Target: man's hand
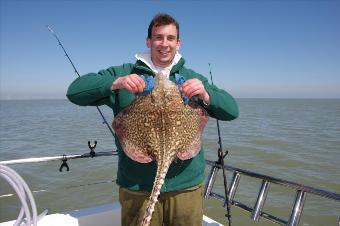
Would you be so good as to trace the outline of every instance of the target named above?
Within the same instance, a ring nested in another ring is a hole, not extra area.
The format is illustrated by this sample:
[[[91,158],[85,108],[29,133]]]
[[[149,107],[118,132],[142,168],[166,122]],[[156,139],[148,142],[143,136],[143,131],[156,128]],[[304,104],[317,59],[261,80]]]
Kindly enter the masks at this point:
[[[125,89],[132,93],[139,93],[143,92],[145,85],[144,81],[139,75],[135,74],[130,74],[125,76],[117,78],[113,83],[111,89],[114,90],[121,89]]]
[[[200,99],[204,101],[206,104],[210,104],[210,97],[208,93],[205,89],[202,82],[198,79],[194,78],[195,79],[190,79],[184,82],[182,86],[182,88],[184,95],[190,98],[194,96],[196,96]]]

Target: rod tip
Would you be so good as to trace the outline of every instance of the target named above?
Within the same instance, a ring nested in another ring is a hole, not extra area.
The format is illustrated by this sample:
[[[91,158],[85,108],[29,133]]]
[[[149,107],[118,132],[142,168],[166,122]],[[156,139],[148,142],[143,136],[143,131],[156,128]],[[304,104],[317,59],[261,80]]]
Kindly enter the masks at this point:
[[[51,25],[46,25],[47,29],[51,31],[53,34],[54,32],[50,26]]]

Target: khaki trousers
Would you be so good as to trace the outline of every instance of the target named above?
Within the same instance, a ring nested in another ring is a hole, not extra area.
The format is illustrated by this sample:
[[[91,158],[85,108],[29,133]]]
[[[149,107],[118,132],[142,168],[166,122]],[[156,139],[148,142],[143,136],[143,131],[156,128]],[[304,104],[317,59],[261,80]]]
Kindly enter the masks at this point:
[[[203,208],[203,185],[201,184],[185,190],[172,192],[161,193],[155,206],[155,210],[152,217],[150,226],[202,226]],[[122,208],[121,211],[121,220],[122,226],[138,226],[142,220],[146,206],[150,193],[138,191],[133,191],[120,187],[119,190],[119,200]]]

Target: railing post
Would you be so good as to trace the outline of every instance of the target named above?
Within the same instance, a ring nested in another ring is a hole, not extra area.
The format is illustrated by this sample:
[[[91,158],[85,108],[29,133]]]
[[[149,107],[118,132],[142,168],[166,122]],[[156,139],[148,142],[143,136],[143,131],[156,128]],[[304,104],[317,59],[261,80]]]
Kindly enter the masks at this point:
[[[212,165],[208,178],[208,182],[206,183],[204,197],[206,199],[210,196],[214,183],[216,179],[217,173],[219,169],[216,165],[216,163],[213,167]]]
[[[240,174],[236,172],[233,173],[233,177],[229,190],[229,201],[231,201],[231,203],[234,199],[234,197],[236,193],[236,191],[240,181]]]
[[[254,206],[252,213],[251,219],[255,221],[258,221],[261,213],[263,209],[264,205],[269,189],[270,182],[263,180],[262,183],[257,200]]]
[[[296,194],[296,195],[293,208],[291,213],[290,218],[287,225],[290,226],[298,226],[303,208],[306,197],[306,192],[299,190],[298,190]]]

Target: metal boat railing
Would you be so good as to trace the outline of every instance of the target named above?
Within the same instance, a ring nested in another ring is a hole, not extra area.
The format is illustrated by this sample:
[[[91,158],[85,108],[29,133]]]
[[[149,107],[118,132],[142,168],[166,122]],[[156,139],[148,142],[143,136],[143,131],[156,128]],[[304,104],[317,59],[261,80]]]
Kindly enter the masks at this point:
[[[331,199],[336,201],[340,201],[340,194],[308,186],[262,174],[226,165],[224,165],[224,169],[233,173],[233,176],[228,191],[229,200],[230,204],[250,212],[252,220],[258,221],[261,217],[280,225],[298,226],[306,198],[307,193],[325,198]],[[269,189],[271,183],[274,184],[295,190],[296,196],[292,208],[289,219],[286,220],[263,211],[264,206]],[[257,179],[262,181],[256,201],[253,207],[251,207],[235,199],[236,192],[241,179],[241,175]],[[65,165],[67,159],[87,158],[103,156],[108,156],[117,155],[116,151],[108,152],[94,152],[95,145],[92,145],[88,142],[91,152],[89,153],[73,155],[68,155],[49,157],[32,158],[4,161],[0,161],[0,164],[7,165],[25,163],[43,162],[47,161],[62,160]],[[226,202],[226,196],[214,192],[213,189],[217,176],[218,171],[223,167],[216,161],[206,160],[206,164],[211,167],[210,172],[206,180],[204,198],[208,198],[211,197],[223,201],[224,205]],[[340,226],[340,215],[337,224]],[[61,172],[62,167],[60,169]]]
[[[250,212],[252,220],[257,221],[262,217],[279,225],[298,226],[306,198],[307,193],[338,201],[340,201],[340,194],[319,189],[289,181],[273,177],[242,169],[226,165],[225,164],[224,169],[233,173],[233,176],[228,191],[229,200],[230,204]],[[263,211],[263,209],[269,189],[271,183],[286,187],[295,190],[296,195],[288,221]],[[242,175],[260,180],[262,180],[262,182],[254,207],[247,206],[239,201],[235,200],[235,195]],[[207,178],[204,196],[206,199],[210,197],[226,202],[226,196],[213,192],[213,188],[218,171],[222,168],[218,162],[214,161],[206,160],[206,164],[211,167],[210,172]],[[340,226],[340,216],[338,222],[338,225]]]

